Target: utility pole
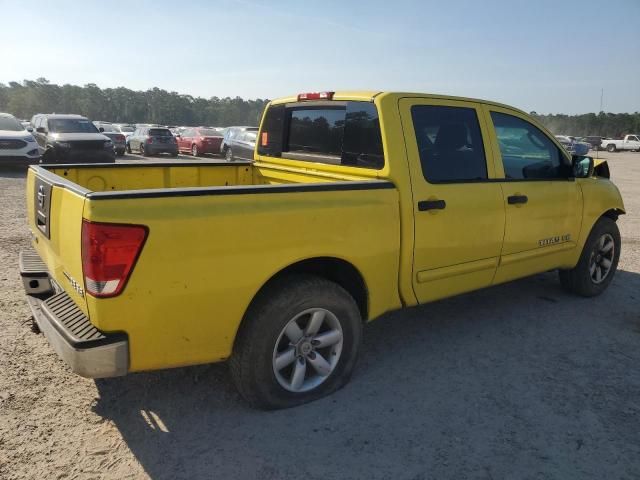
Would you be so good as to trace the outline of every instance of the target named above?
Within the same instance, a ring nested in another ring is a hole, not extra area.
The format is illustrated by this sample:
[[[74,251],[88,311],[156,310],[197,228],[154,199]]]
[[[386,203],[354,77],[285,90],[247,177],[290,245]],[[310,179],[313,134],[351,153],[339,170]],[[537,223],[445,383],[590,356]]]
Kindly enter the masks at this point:
[[[600,108],[599,112],[602,112],[603,110],[603,94],[604,90],[602,87],[601,92],[600,104]]]

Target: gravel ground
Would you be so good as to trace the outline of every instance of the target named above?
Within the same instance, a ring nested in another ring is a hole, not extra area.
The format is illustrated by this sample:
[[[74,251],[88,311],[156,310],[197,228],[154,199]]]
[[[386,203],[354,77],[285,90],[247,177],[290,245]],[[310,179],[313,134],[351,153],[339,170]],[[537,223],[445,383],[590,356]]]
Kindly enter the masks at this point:
[[[623,250],[618,273],[609,289],[599,298],[583,299],[563,293],[555,274],[549,273],[432,304],[388,315],[366,327],[364,349],[352,383],[333,396],[296,409],[266,413],[248,409],[234,392],[225,365],[201,366],[95,381],[72,375],[41,336],[29,330],[29,315],[16,265],[19,250],[28,244],[24,204],[24,174],[0,171],[0,478],[56,478],[385,479],[640,479],[640,203],[640,153],[609,154],[612,176],[623,192],[628,212],[619,222],[623,237]]]

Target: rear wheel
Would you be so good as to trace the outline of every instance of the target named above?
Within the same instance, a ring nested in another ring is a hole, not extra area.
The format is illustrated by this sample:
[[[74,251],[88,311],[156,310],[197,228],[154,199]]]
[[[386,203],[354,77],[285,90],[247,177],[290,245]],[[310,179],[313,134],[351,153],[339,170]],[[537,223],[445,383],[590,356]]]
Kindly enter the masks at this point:
[[[192,147],[191,152],[194,157],[196,157],[200,155],[198,148],[196,144],[195,143]]]
[[[335,391],[347,383],[354,368],[361,341],[362,322],[359,310],[353,298],[340,286],[323,278],[307,275],[291,275],[278,280],[258,297],[247,313],[239,332],[230,363],[232,377],[242,397],[254,407],[266,409],[288,408],[318,399]]]
[[[612,280],[617,268],[620,252],[621,242],[619,230],[615,221],[607,217],[603,217],[597,221],[588,237],[577,265],[572,270],[559,270],[559,275],[562,286],[569,291],[585,297],[595,296],[603,292]]]
[[[132,152],[131,147],[129,143],[126,144],[126,149],[127,153],[131,154]]]
[[[616,148],[615,144],[608,144],[606,148],[607,151],[610,152],[616,152]]]
[[[141,143],[139,148],[141,156],[147,156],[148,154],[146,149],[144,143]]]

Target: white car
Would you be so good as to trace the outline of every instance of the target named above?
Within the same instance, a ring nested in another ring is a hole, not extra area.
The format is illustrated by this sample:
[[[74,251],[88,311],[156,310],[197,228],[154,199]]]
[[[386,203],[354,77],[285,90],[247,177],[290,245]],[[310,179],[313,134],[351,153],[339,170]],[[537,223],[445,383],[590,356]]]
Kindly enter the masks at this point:
[[[0,113],[0,167],[11,166],[22,166],[40,163],[40,151],[37,142],[33,136],[13,115],[6,113]]]

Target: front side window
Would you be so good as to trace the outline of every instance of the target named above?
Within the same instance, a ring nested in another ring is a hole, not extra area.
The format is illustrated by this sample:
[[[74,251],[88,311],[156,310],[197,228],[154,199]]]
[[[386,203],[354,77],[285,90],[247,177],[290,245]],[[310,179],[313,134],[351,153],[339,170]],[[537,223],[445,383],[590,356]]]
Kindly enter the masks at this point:
[[[474,108],[424,105],[416,105],[411,108],[412,116],[423,174],[428,183],[460,183],[487,180],[487,167],[481,132],[476,112]]]
[[[496,112],[491,112],[491,117],[493,122],[499,145],[506,179],[524,180],[529,179],[554,179],[561,178],[566,179],[570,174],[570,168],[564,156],[550,138],[539,129],[530,123],[520,118],[507,114]]]
[[[384,157],[377,107],[372,102],[351,101],[345,102],[301,103],[271,106],[267,111],[258,140],[258,155],[272,156],[319,163],[367,168],[380,169],[384,166]]]

